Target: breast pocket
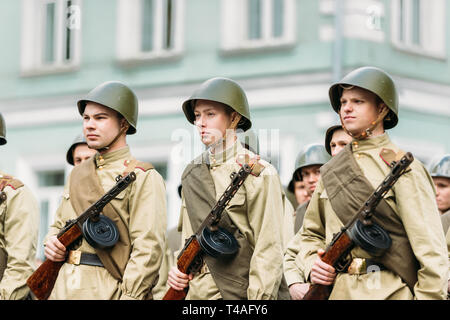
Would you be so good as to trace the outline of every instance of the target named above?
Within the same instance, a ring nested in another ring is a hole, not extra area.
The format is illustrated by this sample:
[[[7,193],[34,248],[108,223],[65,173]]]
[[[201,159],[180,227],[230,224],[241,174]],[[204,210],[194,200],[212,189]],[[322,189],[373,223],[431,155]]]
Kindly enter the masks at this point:
[[[120,210],[128,210],[128,204],[127,197],[128,191],[129,190],[125,189],[113,198],[110,203],[115,207],[118,208],[120,208]],[[109,190],[113,187],[111,186],[108,190]]]
[[[244,191],[240,190],[233,196],[233,197],[230,201],[227,207],[227,211],[236,212],[234,213],[246,212],[246,195]]]

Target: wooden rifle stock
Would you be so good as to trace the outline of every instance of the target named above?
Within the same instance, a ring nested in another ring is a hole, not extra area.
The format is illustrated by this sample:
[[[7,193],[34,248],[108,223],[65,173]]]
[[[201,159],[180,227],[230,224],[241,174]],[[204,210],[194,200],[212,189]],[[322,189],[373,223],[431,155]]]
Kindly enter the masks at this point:
[[[116,185],[112,188],[95,203],[91,206],[75,220],[69,220],[66,225],[57,236],[57,239],[67,248],[83,236],[81,227],[86,220],[92,217],[99,215],[104,207],[121,192],[127,188],[136,178],[136,174],[134,172],[130,172],[126,177],[118,176],[116,179]],[[65,262],[66,261],[57,262],[46,259],[34,272],[27,280],[27,285],[38,300],[45,300],[50,296],[58,275],[60,269]]]
[[[64,263],[64,261],[56,262],[46,259],[39,267],[27,280],[27,284],[30,289],[38,300],[46,300],[49,296],[52,291],[58,275],[60,269]],[[78,240],[82,235],[80,228],[75,224],[66,232],[57,239],[66,247]]]
[[[193,265],[195,266],[197,265],[197,261],[201,260],[202,251],[199,243],[194,234],[188,241],[185,246],[185,247],[179,256],[177,262],[177,266],[178,270],[186,274],[190,272]],[[187,290],[176,290],[170,287],[164,296],[162,300],[184,300],[187,294]]]
[[[334,266],[338,263],[340,259],[346,256],[354,246],[353,242],[345,231],[339,234],[333,246],[328,247],[321,259],[323,261],[329,265]],[[309,289],[303,298],[303,300],[327,300],[331,292],[332,287],[324,285],[316,284],[311,284]]]

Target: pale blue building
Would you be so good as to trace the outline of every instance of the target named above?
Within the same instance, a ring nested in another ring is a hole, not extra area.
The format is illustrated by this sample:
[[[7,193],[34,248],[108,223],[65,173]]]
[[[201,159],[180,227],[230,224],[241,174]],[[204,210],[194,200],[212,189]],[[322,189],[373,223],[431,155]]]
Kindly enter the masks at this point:
[[[97,85],[107,80],[120,80],[134,89],[139,99],[139,117],[136,135],[128,137],[132,152],[138,159],[152,162],[167,181],[169,228],[177,225],[180,202],[177,191],[183,168],[201,149],[195,132],[182,113],[181,104],[201,82],[216,75],[235,79],[246,90],[250,104],[253,127],[260,137],[260,153],[278,168],[283,184],[288,184],[293,169],[296,154],[306,143],[323,142],[325,130],[337,120],[328,100],[328,89],[331,83],[352,69],[365,65],[381,67],[390,73],[397,83],[400,99],[400,120],[397,127],[389,131],[392,140],[427,164],[437,154],[450,153],[450,0],[121,0],[2,0],[0,4],[0,36],[2,43],[0,66],[0,111],[6,119],[8,144],[2,147],[0,164],[3,171],[17,176],[33,189],[41,204],[41,239],[58,206],[65,177],[72,168],[65,163],[65,154],[74,137],[81,132],[81,119],[75,102]]]

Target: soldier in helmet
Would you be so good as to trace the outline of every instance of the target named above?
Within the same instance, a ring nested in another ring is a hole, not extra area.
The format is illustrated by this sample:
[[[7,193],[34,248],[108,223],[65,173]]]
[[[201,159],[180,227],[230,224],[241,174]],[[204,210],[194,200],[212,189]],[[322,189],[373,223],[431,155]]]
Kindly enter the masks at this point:
[[[430,171],[431,176],[435,185],[436,191],[436,200],[438,208],[441,214],[441,220],[444,232],[446,235],[447,244],[449,252],[449,259],[450,257],[450,154],[446,154],[439,159],[436,164],[433,165]],[[450,273],[449,271],[448,291],[450,294]],[[450,263],[449,268],[450,270]]]
[[[0,172],[0,300],[23,300],[29,297],[30,291],[26,284],[27,278],[33,273],[35,266],[36,245],[38,236],[39,214],[38,202],[28,187],[15,177]],[[0,145],[5,145],[7,142],[5,121],[0,113]]]
[[[351,142],[352,138],[349,134],[345,132],[341,125],[333,125],[327,129],[325,137],[325,147],[327,152],[332,156],[334,156],[340,152],[347,144]]]
[[[284,258],[284,272],[292,299],[297,300],[303,299],[304,296],[309,288],[309,283],[306,282],[301,263],[297,258],[299,250],[301,235],[299,232],[307,207],[307,206],[300,206],[297,210],[294,226],[295,226],[295,235],[288,243]],[[327,129],[325,137],[325,148],[329,155],[334,156],[340,152],[352,139],[343,129],[341,125],[333,125]],[[329,160],[324,154],[322,156],[325,162]],[[315,179],[315,184],[318,182]]]
[[[281,183],[275,168],[264,160],[259,160],[248,177],[229,203],[222,216],[219,224],[236,238],[239,245],[236,255],[226,260],[220,256],[216,258],[203,254],[204,262],[199,272],[195,274],[184,274],[175,267],[169,271],[168,284],[175,290],[182,290],[189,287],[186,299],[267,299],[288,298],[287,289],[283,280],[282,267],[283,250],[281,226],[284,208]],[[201,140],[207,149],[203,154],[188,165],[182,176],[182,205],[180,217],[183,240],[192,236],[230,183],[230,173],[239,171],[246,158],[258,159],[254,152],[244,148],[236,136],[236,129],[248,130],[252,125],[246,96],[242,88],[233,80],[218,77],[205,81],[183,105],[183,110],[189,122],[197,127]]]
[[[89,148],[89,147],[83,134],[79,134],[75,139],[72,144],[69,148],[66,155],[66,160],[70,165],[75,166],[80,164],[88,159],[93,156],[97,150]]]
[[[151,299],[151,289],[156,285],[163,254],[166,225],[166,202],[164,182],[160,174],[148,163],[136,160],[131,154],[126,141],[127,135],[136,133],[138,110],[138,101],[133,91],[120,82],[110,81],[101,84],[88,93],[86,97],[78,101],[78,109],[83,118],[83,132],[89,147],[97,150],[95,156],[75,167],[72,171],[64,190],[62,202],[56,213],[55,220],[46,238],[45,255],[50,260],[64,262],[49,299]],[[112,221],[104,227],[117,230],[120,238],[114,246],[103,246],[101,239],[92,234],[82,239],[81,243],[71,248],[65,248],[56,236],[64,226],[67,220],[74,219],[115,185],[117,176],[124,176],[132,171],[136,172],[136,180],[105,207],[102,213],[106,218],[100,221]]]
[[[309,287],[309,285],[304,278],[302,268],[295,260],[299,250],[298,246],[299,244],[297,239],[299,239],[298,232],[302,225],[304,216],[311,197],[315,189],[320,176],[320,168],[331,158],[322,144],[312,144],[306,146],[297,156],[295,164],[295,169],[292,180],[298,180],[305,183],[306,188],[309,200],[305,202],[297,207],[293,221],[289,224],[293,232],[287,244],[287,248],[284,257],[284,272],[289,290],[292,299],[297,300],[302,299]]]
[[[385,71],[374,67],[363,67],[355,70],[330,87],[329,93],[331,104],[340,117],[343,128],[354,140],[321,168],[321,178],[312,197],[303,221],[298,259],[302,261],[305,278],[314,284],[333,285],[329,299],[445,299],[447,292],[447,249],[435,200],[431,177],[421,163],[416,158],[410,166],[410,170],[401,177],[379,204],[371,221],[379,226],[379,234],[385,234],[380,239],[392,239],[371,247],[370,234],[359,233],[359,238],[353,238],[355,245],[339,269],[327,264],[320,259],[335,233],[352,218],[363,203],[390,171],[392,162],[400,159],[404,152],[392,143],[385,130],[394,127],[398,121],[398,98],[394,82]]]
[[[305,182],[306,188],[309,198],[311,197],[315,189],[320,176],[320,168],[331,158],[322,144],[313,144],[305,147],[298,155],[296,161],[295,170],[293,174],[293,179],[297,178],[299,180]],[[296,211],[294,226],[294,234],[298,232],[303,222],[303,218],[309,203],[309,200],[297,208]]]
[[[438,162],[431,168],[430,173],[436,188],[436,199],[439,211],[443,215],[450,215],[450,153],[440,158]]]

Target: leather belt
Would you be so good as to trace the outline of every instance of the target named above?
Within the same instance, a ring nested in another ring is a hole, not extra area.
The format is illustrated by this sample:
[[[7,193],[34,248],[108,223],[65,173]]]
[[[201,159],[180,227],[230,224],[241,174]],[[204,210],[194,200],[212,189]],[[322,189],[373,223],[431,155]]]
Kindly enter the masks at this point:
[[[67,259],[66,262],[70,264],[78,265],[82,264],[83,265],[88,265],[93,266],[104,267],[104,266],[99,257],[95,254],[90,253],[82,252],[78,250],[71,250],[73,251],[69,251],[69,254]]]
[[[347,269],[346,272],[350,274],[363,274],[380,271],[388,269],[383,265],[371,259],[361,258],[353,258],[353,259]]]

